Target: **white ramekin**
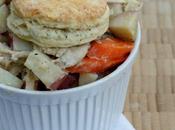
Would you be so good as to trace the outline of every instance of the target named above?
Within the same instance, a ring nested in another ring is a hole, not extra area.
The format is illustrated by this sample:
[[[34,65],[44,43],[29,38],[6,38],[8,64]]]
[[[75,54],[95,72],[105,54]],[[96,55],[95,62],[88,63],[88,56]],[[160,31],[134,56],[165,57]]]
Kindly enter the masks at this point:
[[[90,84],[75,88],[71,89],[51,92],[46,92],[30,91],[22,90],[11,87],[4,85],[0,84],[0,129],[3,130],[113,130],[114,126],[121,115],[123,110],[125,98],[126,96],[128,85],[133,63],[139,50],[139,46],[141,38],[141,32],[140,25],[138,25],[138,29],[137,38],[134,49],[126,61],[120,66],[112,73],[102,79]]]

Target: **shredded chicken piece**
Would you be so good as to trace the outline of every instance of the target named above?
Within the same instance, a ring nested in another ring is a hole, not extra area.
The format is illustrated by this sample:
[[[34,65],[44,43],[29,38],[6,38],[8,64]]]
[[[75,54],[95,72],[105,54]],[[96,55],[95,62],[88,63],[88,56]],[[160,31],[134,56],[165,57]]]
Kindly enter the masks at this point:
[[[20,59],[21,58],[27,58],[30,52],[27,52],[24,51],[20,52],[16,52],[12,53],[12,57],[11,57],[13,61],[16,61]]]
[[[34,45],[34,49],[38,50],[48,55],[50,55],[56,57],[57,59],[52,60],[53,62],[59,66],[64,69],[65,68],[76,65],[77,64],[85,57],[87,53],[90,46],[89,44],[84,44],[86,45],[82,45],[68,48],[47,48],[41,47]]]
[[[40,47],[35,45],[32,47],[36,50],[38,50],[46,54],[51,55],[57,57],[61,57],[67,50],[67,48],[50,48]]]
[[[7,69],[12,62],[12,60],[11,60],[9,55],[4,55],[0,54],[0,65],[5,69]]]
[[[57,59],[53,61],[55,63],[59,65],[60,67],[65,68],[76,65],[77,64],[85,57],[87,53],[90,46],[89,44],[81,46],[80,46],[68,48],[66,51],[66,52],[63,53],[62,56],[61,56]]]
[[[14,51],[9,48],[9,47],[4,44],[0,43],[0,55],[3,55],[1,54],[6,55],[10,55],[12,61],[16,61],[21,58],[27,58],[30,52],[28,51]]]

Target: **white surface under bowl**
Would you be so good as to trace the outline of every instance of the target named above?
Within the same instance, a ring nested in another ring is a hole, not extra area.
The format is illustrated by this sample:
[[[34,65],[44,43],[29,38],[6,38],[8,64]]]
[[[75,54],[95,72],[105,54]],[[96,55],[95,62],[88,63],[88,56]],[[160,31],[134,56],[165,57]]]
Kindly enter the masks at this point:
[[[113,130],[135,130],[135,129],[127,119],[124,115],[121,115],[121,116],[118,121],[115,125]]]
[[[29,91],[23,90],[18,89],[4,85],[0,84],[0,129],[3,130],[115,130],[113,126],[121,116],[127,91],[128,85],[133,63],[136,57],[139,50],[139,46],[141,38],[141,32],[140,25],[138,25],[137,39],[135,42],[135,46],[133,50],[127,60],[112,73],[102,79],[90,84],[75,88],[65,90],[50,92]]]

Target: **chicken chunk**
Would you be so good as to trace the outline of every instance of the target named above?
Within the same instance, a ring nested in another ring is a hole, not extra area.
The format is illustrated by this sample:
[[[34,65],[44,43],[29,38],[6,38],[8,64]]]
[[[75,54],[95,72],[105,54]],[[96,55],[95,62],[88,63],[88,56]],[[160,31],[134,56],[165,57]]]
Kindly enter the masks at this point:
[[[81,61],[86,55],[90,46],[89,44],[87,44],[83,45],[74,47],[66,48],[43,48],[36,46],[34,46],[34,49],[36,49],[44,53],[55,57],[56,59],[53,60],[54,63],[59,65],[61,68],[65,68],[75,65]]]

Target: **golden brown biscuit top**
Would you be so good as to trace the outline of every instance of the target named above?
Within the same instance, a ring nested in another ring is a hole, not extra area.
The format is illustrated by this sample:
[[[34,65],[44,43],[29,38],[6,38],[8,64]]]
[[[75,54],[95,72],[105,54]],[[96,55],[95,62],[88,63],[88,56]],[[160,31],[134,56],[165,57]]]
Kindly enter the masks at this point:
[[[68,23],[72,21],[73,22],[84,22],[95,19],[100,17],[105,13],[107,6],[107,0],[13,0],[13,4],[15,9],[16,15],[20,16],[18,17],[26,18],[39,19],[49,21],[54,21]]]

